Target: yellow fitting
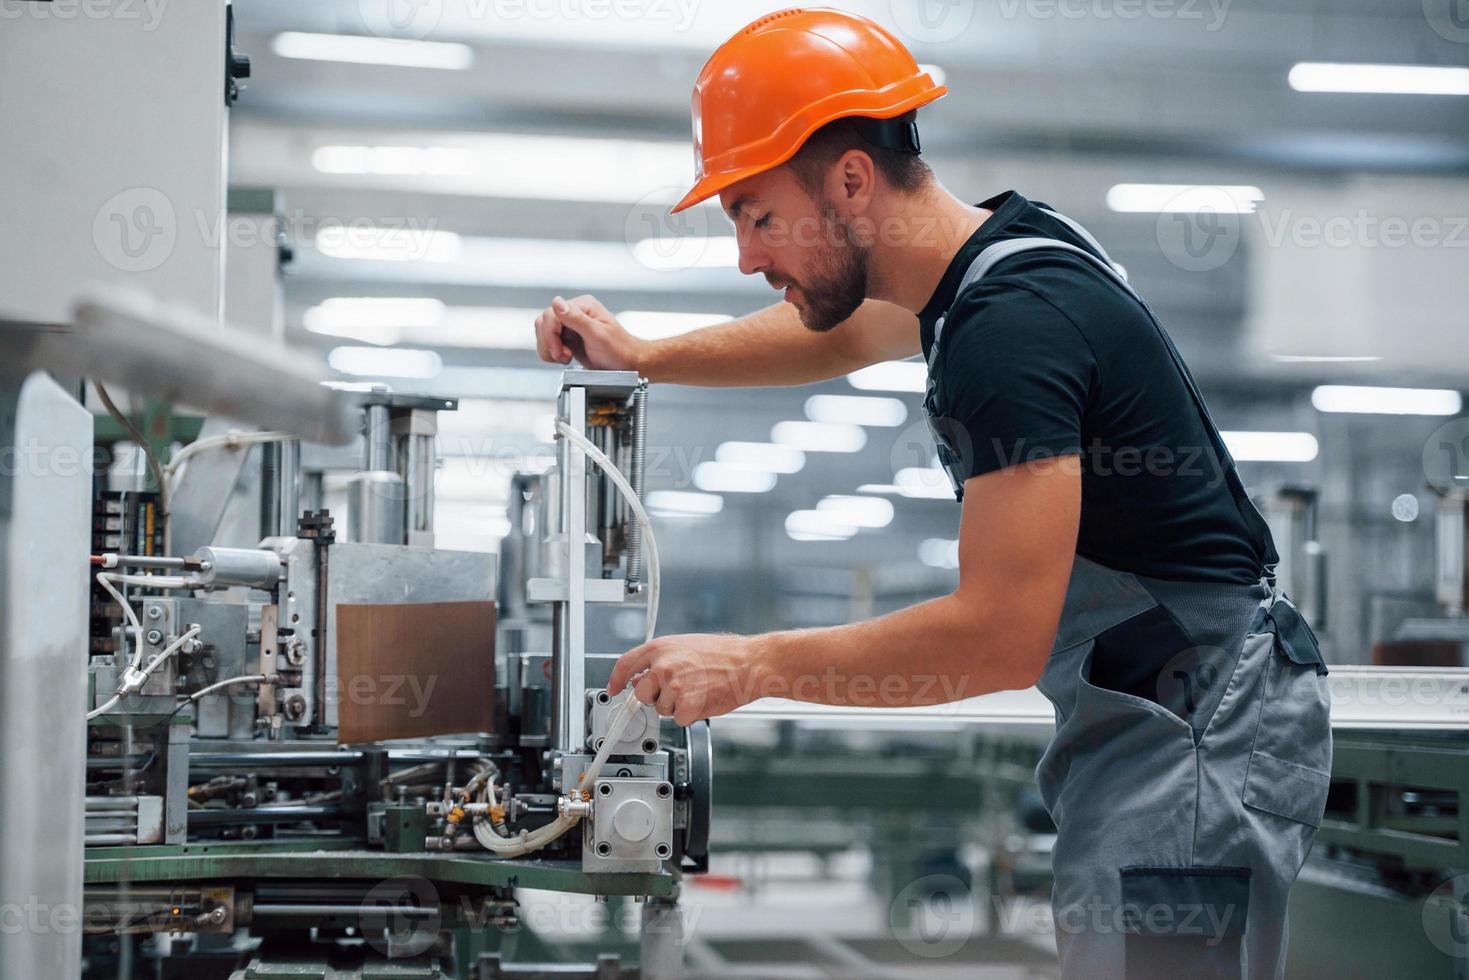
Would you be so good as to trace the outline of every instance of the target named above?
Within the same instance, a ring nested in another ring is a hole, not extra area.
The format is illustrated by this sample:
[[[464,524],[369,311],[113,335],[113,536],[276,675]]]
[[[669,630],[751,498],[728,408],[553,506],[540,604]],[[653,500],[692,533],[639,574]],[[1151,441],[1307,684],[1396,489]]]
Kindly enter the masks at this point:
[[[446,816],[447,823],[451,826],[457,826],[464,816],[465,812],[462,807],[456,805],[450,810]]]
[[[505,819],[505,811],[503,806],[497,804],[491,806],[489,814],[493,822],[498,823],[503,823]]]

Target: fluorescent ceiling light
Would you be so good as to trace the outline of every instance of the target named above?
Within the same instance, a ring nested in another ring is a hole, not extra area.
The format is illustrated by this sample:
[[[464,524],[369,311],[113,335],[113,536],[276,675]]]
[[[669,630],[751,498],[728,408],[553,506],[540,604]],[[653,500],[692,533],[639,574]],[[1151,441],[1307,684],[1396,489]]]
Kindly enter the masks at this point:
[[[401,341],[406,327],[428,325],[438,322],[444,314],[444,304],[437,299],[426,297],[332,297],[307,310],[303,316],[303,325],[308,331],[324,335],[348,338],[379,345],[391,345]]]
[[[739,253],[737,239],[731,236],[691,237],[676,238],[649,238],[640,240],[633,245],[633,254],[637,261],[654,271],[678,271],[691,268],[737,268]]]
[[[475,51],[466,44],[377,37],[359,35],[282,32],[275,37],[272,46],[275,54],[282,58],[334,61],[364,64],[454,70],[465,70],[473,64]]]
[[[456,233],[432,229],[383,226],[379,227],[356,227],[348,225],[326,225],[317,232],[312,244],[320,253],[331,258],[405,262],[409,261],[452,262],[459,258],[463,241]]]
[[[921,542],[918,551],[919,558],[922,563],[931,567],[946,569],[955,569],[959,567],[958,550],[958,540],[952,539],[929,538]]]
[[[870,390],[908,392],[925,392],[927,379],[927,366],[923,361],[903,360],[881,362],[848,374],[847,379],[852,386],[860,390]]]
[[[330,352],[327,359],[330,367],[344,373],[359,376],[428,379],[438,376],[443,365],[438,354],[430,350],[376,347],[337,347]]]
[[[1125,183],[1115,185],[1108,190],[1105,201],[1111,210],[1124,213],[1253,213],[1264,196],[1260,188],[1248,185],[1198,185]]]
[[[309,309],[303,314],[303,326],[312,333],[349,338],[372,344],[391,345],[405,342],[421,346],[510,350],[535,350],[534,320],[541,310],[528,308],[447,306],[433,297],[332,297]]]
[[[1292,354],[1273,354],[1272,359],[1280,363],[1341,363],[1376,362],[1381,360],[1381,356],[1367,355],[1314,355]]]
[[[635,311],[616,313],[616,318],[628,332],[641,339],[656,340],[679,335],[698,329],[730,321],[733,317],[723,314],[667,312],[663,311]]]
[[[907,418],[907,409],[903,402],[895,398],[864,396],[826,395],[809,396],[805,405],[806,416],[812,421],[826,423],[849,423],[863,426],[886,427],[901,425]]]
[[[1469,68],[1394,64],[1303,62],[1291,67],[1288,77],[1289,84],[1295,91],[1316,92],[1383,94],[1469,95]]]
[[[771,491],[776,483],[776,474],[710,461],[698,463],[694,469],[693,476],[694,484],[701,490],[712,492],[761,493]]]
[[[1457,415],[1462,410],[1462,397],[1458,391],[1448,390],[1359,386],[1336,386],[1328,385],[1315,388],[1311,396],[1312,405],[1320,412],[1343,413],[1444,416]]]
[[[791,474],[801,471],[805,462],[805,454],[801,450],[789,446],[770,443],[732,441],[721,444],[716,450],[715,461],[721,464],[770,473]]]
[[[841,524],[847,524],[862,528],[881,528],[891,523],[895,511],[891,502],[880,497],[845,495],[830,495],[819,501],[816,510]]]
[[[1311,433],[1296,432],[1243,431],[1221,431],[1221,435],[1232,457],[1237,461],[1309,462],[1317,458],[1319,448],[1317,440]]]
[[[901,495],[901,488],[894,484],[864,484],[857,487],[857,492],[861,494],[870,494]]]
[[[853,537],[857,532],[858,528],[852,524],[844,523],[836,519],[830,514],[815,510],[799,510],[791,513],[786,517],[785,526],[788,536],[797,541],[830,541],[843,540]]]
[[[783,421],[776,424],[771,431],[772,442],[810,452],[835,452],[848,453],[860,451],[866,444],[866,432],[859,426],[846,423],[824,423],[805,421]]]
[[[653,514],[668,517],[712,516],[719,513],[723,506],[723,498],[716,494],[687,491],[658,490],[650,492],[647,496],[648,507]]]
[[[473,155],[464,148],[441,146],[427,147],[407,146],[323,145],[312,153],[312,164],[317,171],[324,173],[423,176],[464,175],[472,170]]]
[[[954,492],[948,477],[943,470],[927,467],[908,467],[899,470],[895,475],[894,481],[901,495],[912,498],[954,500]]]
[[[505,198],[635,204],[646,210],[647,225],[632,217],[628,227],[659,235],[643,247],[651,262],[696,259],[706,254],[711,258],[728,255],[728,242],[700,250],[696,245],[716,239],[672,237],[681,230],[703,231],[714,218],[715,204],[705,204],[691,213],[693,223],[675,224],[665,221],[665,208],[679,198],[689,181],[689,153],[686,141],[650,140],[506,133],[427,132],[417,136],[417,145],[324,143],[312,150],[311,161],[315,171],[352,179],[354,186],[366,182],[438,193]],[[412,178],[437,176],[431,184]]]

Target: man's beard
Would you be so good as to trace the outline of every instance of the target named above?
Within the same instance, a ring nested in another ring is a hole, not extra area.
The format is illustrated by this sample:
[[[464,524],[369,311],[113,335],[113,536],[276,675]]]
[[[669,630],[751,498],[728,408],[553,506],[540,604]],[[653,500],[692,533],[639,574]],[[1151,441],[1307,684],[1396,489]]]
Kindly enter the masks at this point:
[[[799,287],[806,301],[804,308],[798,307],[799,318],[809,331],[821,333],[828,332],[850,317],[867,297],[869,250],[853,241],[848,228],[829,203],[823,203],[823,235],[831,244],[818,255],[814,270]]]

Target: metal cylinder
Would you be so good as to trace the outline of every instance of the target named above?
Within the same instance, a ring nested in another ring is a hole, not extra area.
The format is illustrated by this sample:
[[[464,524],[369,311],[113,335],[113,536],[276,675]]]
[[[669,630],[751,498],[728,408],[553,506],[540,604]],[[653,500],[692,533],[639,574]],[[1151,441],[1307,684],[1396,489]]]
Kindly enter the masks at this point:
[[[261,537],[287,537],[295,534],[297,519],[301,510],[301,445],[298,439],[280,441],[261,445],[261,488],[260,531]]]
[[[641,384],[632,395],[631,441],[631,458],[629,479],[636,496],[641,500],[644,494],[646,439],[646,408],[647,384]],[[626,579],[629,589],[635,588],[641,577],[643,560],[641,538],[643,529],[629,507],[627,520]]]
[[[238,586],[267,590],[274,588],[282,575],[282,560],[275,551],[259,549],[203,547],[196,554],[203,566],[197,577],[206,588]]]
[[[389,408],[385,405],[369,405],[365,412],[366,428],[364,442],[365,453],[363,469],[369,471],[385,471],[394,469],[394,462],[392,458],[392,434]]]
[[[435,461],[435,435],[416,433],[406,437],[403,470],[407,493],[406,510],[406,527],[409,543],[432,546]]]
[[[348,482],[348,536],[351,541],[367,543],[402,544],[405,538],[404,480],[397,472],[377,470],[355,474]]]

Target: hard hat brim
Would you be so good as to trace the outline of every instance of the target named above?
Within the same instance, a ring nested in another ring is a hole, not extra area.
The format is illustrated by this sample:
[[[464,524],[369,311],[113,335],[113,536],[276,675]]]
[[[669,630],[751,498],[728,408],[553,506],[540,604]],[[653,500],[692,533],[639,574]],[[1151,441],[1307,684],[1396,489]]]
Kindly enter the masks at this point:
[[[785,149],[764,161],[707,173],[670,210],[670,214],[677,213],[714,196],[742,180],[771,170],[792,158],[809,137],[820,128],[838,119],[855,116],[878,118],[891,118],[931,103],[947,94],[948,88],[936,83],[900,101],[874,108],[856,93],[843,93],[826,112],[813,116],[796,138],[790,141]],[[932,83],[931,76],[921,75]]]

